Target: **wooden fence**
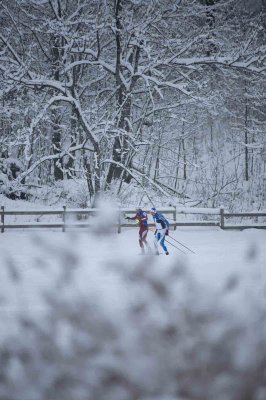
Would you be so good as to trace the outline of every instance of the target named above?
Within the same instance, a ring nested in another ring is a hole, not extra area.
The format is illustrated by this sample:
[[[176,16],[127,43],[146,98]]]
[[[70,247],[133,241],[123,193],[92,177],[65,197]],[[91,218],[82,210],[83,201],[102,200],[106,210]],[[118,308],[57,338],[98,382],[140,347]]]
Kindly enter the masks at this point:
[[[202,209],[169,207],[158,209],[158,211],[166,215],[169,220],[171,228],[176,229],[176,227],[187,226],[201,227],[204,226],[211,227],[216,226],[222,229],[240,229],[255,228],[266,229],[266,222],[257,222],[259,218],[266,217],[266,212],[230,213],[225,212],[223,208],[217,209]],[[68,221],[68,216],[85,217],[87,220],[89,216],[96,215],[101,211],[98,209],[68,209],[64,206],[61,210],[45,210],[15,211],[7,210],[2,206],[0,211],[1,221],[0,226],[2,234],[7,229],[48,228],[56,228],[61,229],[64,233],[67,229],[74,228],[88,228],[92,224],[88,221]],[[126,208],[120,208],[114,211],[118,213],[118,220],[115,225],[119,234],[123,227],[137,227],[135,221],[129,222],[124,219],[125,214],[133,215],[137,210]],[[5,218],[9,216],[35,216],[37,221],[33,222],[7,223]],[[179,216],[182,214],[191,215],[205,215],[205,218],[212,216],[216,216],[214,220],[200,221],[181,221]],[[256,219],[254,223],[229,224],[225,222],[228,218],[248,218]],[[55,216],[59,217],[59,221],[47,222],[38,222],[44,216]]]

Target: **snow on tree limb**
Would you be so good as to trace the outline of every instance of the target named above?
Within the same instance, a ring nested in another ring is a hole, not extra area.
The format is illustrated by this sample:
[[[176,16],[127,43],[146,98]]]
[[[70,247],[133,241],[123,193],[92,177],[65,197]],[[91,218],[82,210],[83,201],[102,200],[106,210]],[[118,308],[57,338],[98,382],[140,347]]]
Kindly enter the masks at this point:
[[[227,57],[219,57],[215,56],[207,57],[197,57],[178,59],[175,60],[175,65],[186,66],[193,66],[199,64],[217,64],[243,69],[247,69],[253,72],[260,73],[266,70],[266,65],[259,67],[253,65],[258,62],[261,63],[266,59],[266,54],[261,54],[263,55],[254,56],[246,60],[240,61],[238,56],[233,58]]]
[[[31,165],[25,172],[21,173],[18,177],[14,182],[14,187],[20,183],[23,179],[29,175],[38,167],[43,163],[47,161],[50,161],[60,159],[67,155],[69,155],[85,148],[90,151],[94,153],[94,148],[90,148],[87,144],[87,140],[85,140],[82,144],[70,147],[69,148],[57,153],[58,154],[52,154],[44,156],[40,158]]]

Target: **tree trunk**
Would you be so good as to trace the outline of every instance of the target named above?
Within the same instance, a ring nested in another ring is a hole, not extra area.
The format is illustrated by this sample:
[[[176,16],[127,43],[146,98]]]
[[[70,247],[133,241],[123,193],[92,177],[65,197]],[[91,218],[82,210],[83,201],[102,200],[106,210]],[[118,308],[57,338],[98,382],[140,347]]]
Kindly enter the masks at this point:
[[[248,146],[247,148],[248,142],[248,103],[247,92],[245,91],[246,96],[245,101],[245,129],[244,142],[246,146],[245,147],[245,180],[248,181],[249,179],[249,165],[248,150]]]
[[[61,151],[61,128],[60,123],[61,121],[61,117],[58,106],[54,106],[52,110],[52,142],[53,154],[56,154]],[[51,43],[52,49],[52,66],[53,76],[56,81],[60,81],[60,72],[59,74],[60,66],[60,48],[62,44],[61,38],[57,36],[54,36]],[[60,166],[63,160],[54,160],[53,166],[54,172],[54,178],[56,181],[64,179],[63,173],[62,166]]]
[[[59,154],[57,153],[61,151],[61,134],[60,119],[61,119],[59,114],[57,108],[52,109],[52,124],[53,128],[52,137],[52,142],[53,154]],[[62,160],[60,159],[55,159],[53,163],[54,177],[55,181],[62,180],[63,180]]]
[[[131,84],[129,89],[126,88],[121,78],[123,71],[121,64],[122,52],[122,31],[123,27],[121,22],[120,15],[122,11],[122,0],[116,0],[115,5],[116,37],[116,70],[115,75],[117,92],[116,93],[116,114],[117,112],[116,124],[118,129],[118,133],[114,141],[112,156],[115,163],[110,165],[107,177],[107,184],[111,183],[113,179],[121,178],[125,182],[129,183],[133,177],[120,165],[124,165],[128,168],[131,168],[132,157],[129,156],[130,149],[128,142],[131,129],[129,122],[131,119],[131,115],[132,103],[131,92],[135,83],[137,78],[132,78]],[[128,62],[132,65],[134,64],[134,70],[136,71],[138,63],[140,48],[135,45],[135,50],[129,58]]]
[[[183,170],[183,177],[185,181],[187,178],[187,170],[186,155],[185,142],[184,138],[182,138],[182,142],[183,156],[183,163],[184,161]]]
[[[162,136],[160,133],[159,136],[158,147],[157,152],[155,164],[154,177],[153,181],[154,180],[155,182],[157,178],[158,179],[160,167],[160,159],[161,143]]]
[[[176,174],[175,179],[174,188],[177,189],[178,180],[179,170],[180,157],[181,149],[181,142],[179,142],[178,153],[177,163],[176,170]]]

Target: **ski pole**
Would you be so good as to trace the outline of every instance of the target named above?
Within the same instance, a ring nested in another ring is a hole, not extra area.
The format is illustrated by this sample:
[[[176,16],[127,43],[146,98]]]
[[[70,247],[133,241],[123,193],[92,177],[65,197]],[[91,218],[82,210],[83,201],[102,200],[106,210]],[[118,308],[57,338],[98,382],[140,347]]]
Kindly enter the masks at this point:
[[[177,249],[184,254],[188,254],[187,253],[178,247],[173,244],[167,240],[165,239],[166,242],[172,246]],[[155,232],[153,231],[155,230],[151,229],[152,232]],[[194,253],[192,250],[188,249],[189,250],[193,252]],[[168,237],[170,236],[168,235],[167,235]],[[186,247],[185,245],[184,247]]]
[[[187,253],[178,247],[174,245],[167,240],[165,239],[166,242],[172,246],[177,249],[184,254],[188,254]]]
[[[196,254],[195,252],[180,242],[168,234],[169,235],[165,235],[167,236],[176,242],[181,245],[192,253],[195,254]],[[169,244],[172,244],[172,246],[173,246],[179,249],[180,250],[179,248],[173,245],[173,244],[168,241],[166,240]],[[151,229],[152,232],[155,232],[153,231],[155,230]]]
[[[196,253],[188,247],[183,244],[171,236],[169,235],[167,236],[176,242],[181,245],[188,250],[194,254]]]
[[[177,249],[184,254],[186,254],[186,252],[181,249],[168,241],[165,239],[166,242],[172,246]],[[157,241],[154,241],[154,245],[156,249],[157,247]],[[152,232],[156,232],[152,229],[151,230]]]

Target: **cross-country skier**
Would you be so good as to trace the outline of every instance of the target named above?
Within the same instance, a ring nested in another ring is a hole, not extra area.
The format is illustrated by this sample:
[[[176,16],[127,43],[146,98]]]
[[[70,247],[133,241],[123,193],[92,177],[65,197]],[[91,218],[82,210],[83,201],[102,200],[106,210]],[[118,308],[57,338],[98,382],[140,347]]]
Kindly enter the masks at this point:
[[[135,216],[133,217],[126,217],[127,220],[134,220],[138,222],[139,226],[139,246],[140,244],[142,254],[145,254],[144,244],[145,244],[149,252],[150,248],[148,243],[146,239],[147,238],[148,230],[148,218],[147,213],[142,210],[139,206],[136,210],[137,212]]]
[[[153,217],[155,224],[156,229],[155,234],[156,243],[155,241],[156,251],[156,253],[159,254],[158,248],[158,244],[159,242],[164,251],[166,255],[169,255],[169,253],[166,246],[164,242],[165,240],[165,236],[168,235],[169,227],[169,223],[167,219],[161,214],[157,212],[156,208],[152,207],[150,211]]]

